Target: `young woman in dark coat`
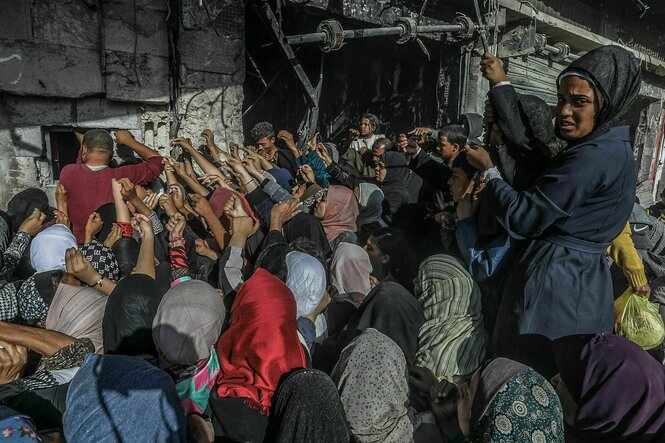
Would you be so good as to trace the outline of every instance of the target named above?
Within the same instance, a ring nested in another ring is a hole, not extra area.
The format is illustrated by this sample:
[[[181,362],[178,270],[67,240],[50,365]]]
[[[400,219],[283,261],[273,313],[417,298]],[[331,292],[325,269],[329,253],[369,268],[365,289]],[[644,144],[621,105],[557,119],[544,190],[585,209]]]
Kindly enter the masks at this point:
[[[472,165],[482,171],[486,183],[485,198],[489,199],[499,222],[514,238],[530,239],[530,243],[509,276],[499,312],[494,337],[495,354],[512,358],[532,366],[547,377],[555,374],[556,370],[550,342],[562,336],[612,331],[614,320],[612,286],[605,255],[607,247],[622,230],[630,215],[635,197],[635,177],[629,127],[620,125],[621,119],[638,94],[641,80],[639,61],[629,52],[617,46],[605,46],[592,51],[575,61],[559,75],[556,120],[556,134],[569,143],[566,150],[554,158],[530,189],[518,192],[502,179],[486,151],[481,148],[468,149],[467,157]],[[497,61],[486,57],[482,69],[492,69]]]

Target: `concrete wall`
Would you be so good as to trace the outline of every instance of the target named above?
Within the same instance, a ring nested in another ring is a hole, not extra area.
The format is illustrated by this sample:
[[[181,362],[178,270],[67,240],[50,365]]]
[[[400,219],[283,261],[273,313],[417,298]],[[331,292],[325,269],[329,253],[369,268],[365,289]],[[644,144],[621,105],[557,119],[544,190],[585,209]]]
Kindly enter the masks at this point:
[[[203,142],[199,135],[204,128],[212,129],[220,146],[225,146],[227,141],[242,141],[241,111],[243,99],[242,86],[244,79],[244,3],[233,0],[207,0],[208,13],[194,0],[58,0],[0,0],[0,154],[0,209],[18,191],[30,186],[39,186],[52,192],[54,188],[44,135],[48,126],[88,128],[127,128],[139,139],[167,155],[171,152],[169,140],[175,136],[191,137],[195,143]]]

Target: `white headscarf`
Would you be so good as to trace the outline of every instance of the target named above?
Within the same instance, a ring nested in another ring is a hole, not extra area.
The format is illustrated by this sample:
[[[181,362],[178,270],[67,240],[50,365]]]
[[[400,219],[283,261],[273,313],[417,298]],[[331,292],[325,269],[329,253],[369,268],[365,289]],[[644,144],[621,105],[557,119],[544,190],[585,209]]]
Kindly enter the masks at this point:
[[[57,224],[45,229],[35,236],[30,246],[30,256],[31,264],[37,273],[53,270],[66,270],[65,261],[65,251],[69,248],[77,248],[77,241],[69,228],[62,224]]]
[[[321,301],[325,294],[326,286],[326,274],[322,264],[315,258],[305,253],[294,251],[286,255],[286,262],[288,273],[286,284],[292,292],[296,300],[297,306],[297,316],[302,317],[312,314]]]

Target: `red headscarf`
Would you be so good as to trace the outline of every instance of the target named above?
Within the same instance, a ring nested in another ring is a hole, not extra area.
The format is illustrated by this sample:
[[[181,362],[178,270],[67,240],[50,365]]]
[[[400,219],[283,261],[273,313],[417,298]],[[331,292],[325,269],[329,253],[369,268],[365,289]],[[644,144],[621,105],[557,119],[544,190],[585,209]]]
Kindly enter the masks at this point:
[[[259,269],[240,287],[231,311],[229,327],[220,337],[217,344],[217,350],[221,369],[216,381],[218,397],[245,398],[248,406],[260,410],[262,414],[267,415],[271,405],[271,400],[281,378],[295,368],[304,368],[306,364],[304,354],[297,334],[296,307],[295,297],[284,283],[263,269]]]
[[[222,187],[217,187],[209,199],[209,202],[214,212],[221,222],[227,233],[232,227],[233,217],[227,216],[224,212],[224,207],[230,198],[233,197],[240,198],[242,202],[242,205],[246,213],[256,222],[258,219],[244,195],[238,192]]]
[[[329,187],[326,199],[327,204],[324,216],[321,222],[328,240],[332,241],[341,233],[346,231],[355,233],[357,229],[356,221],[359,214],[359,209],[358,202],[353,192],[347,187],[338,185],[334,185]]]

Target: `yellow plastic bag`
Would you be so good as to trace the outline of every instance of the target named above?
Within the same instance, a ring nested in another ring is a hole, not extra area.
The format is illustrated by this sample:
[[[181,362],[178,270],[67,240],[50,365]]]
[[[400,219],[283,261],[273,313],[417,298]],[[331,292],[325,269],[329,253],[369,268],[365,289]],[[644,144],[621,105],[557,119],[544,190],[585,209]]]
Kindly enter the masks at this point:
[[[617,335],[627,338],[640,346],[646,350],[654,348],[662,343],[665,338],[665,326],[659,312],[657,305],[651,302],[646,298],[633,293],[631,287],[614,302],[615,318],[615,331]]]

